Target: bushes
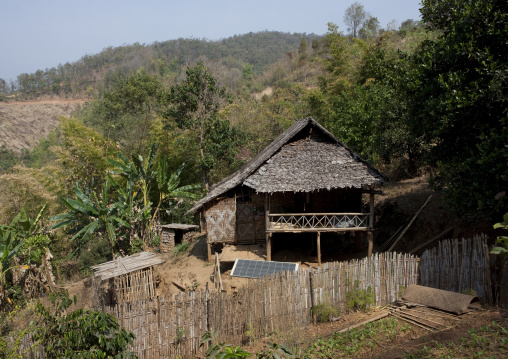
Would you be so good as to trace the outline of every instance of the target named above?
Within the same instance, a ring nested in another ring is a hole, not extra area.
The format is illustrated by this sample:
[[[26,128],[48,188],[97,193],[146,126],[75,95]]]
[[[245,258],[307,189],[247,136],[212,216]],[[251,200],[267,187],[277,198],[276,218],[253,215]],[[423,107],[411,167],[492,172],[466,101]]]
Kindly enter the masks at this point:
[[[361,284],[359,280],[355,280],[354,284],[351,289],[346,295],[347,305],[348,310],[355,310],[366,311],[370,305],[374,304],[374,290],[369,286],[364,290],[360,289],[360,284]]]

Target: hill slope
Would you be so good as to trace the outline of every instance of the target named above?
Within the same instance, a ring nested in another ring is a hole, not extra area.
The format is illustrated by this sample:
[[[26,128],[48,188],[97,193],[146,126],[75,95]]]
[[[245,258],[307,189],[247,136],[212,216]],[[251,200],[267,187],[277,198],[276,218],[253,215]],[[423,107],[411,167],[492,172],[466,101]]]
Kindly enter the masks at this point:
[[[83,100],[57,99],[52,100],[41,100],[37,101],[0,103],[0,145],[19,154],[24,149],[29,149],[36,145],[41,138],[45,138],[59,123],[58,117],[63,116],[67,117],[81,105],[85,102]]]

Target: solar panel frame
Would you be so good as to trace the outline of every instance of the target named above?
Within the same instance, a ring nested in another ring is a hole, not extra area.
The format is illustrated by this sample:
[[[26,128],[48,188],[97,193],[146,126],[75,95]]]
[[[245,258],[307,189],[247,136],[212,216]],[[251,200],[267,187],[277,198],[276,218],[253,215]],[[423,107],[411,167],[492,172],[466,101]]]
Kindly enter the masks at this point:
[[[299,263],[280,262],[272,261],[255,260],[243,259],[236,259],[232,270],[230,275],[233,277],[256,278],[261,278],[268,275],[285,271],[298,271]]]

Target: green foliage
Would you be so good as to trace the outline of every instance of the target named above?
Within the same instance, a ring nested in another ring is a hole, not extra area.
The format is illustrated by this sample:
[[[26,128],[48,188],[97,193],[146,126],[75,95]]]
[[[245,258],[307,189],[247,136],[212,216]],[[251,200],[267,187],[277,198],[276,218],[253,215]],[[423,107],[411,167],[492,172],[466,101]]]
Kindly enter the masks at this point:
[[[322,323],[331,321],[332,316],[333,317],[337,317],[340,315],[340,311],[335,307],[331,304],[327,302],[320,304],[312,308],[312,312],[316,317],[318,322],[322,322]]]
[[[425,41],[415,55],[410,58],[416,69],[415,76],[411,76],[405,81],[414,82],[416,91],[407,94],[412,98],[409,113],[414,120],[412,130],[421,135],[425,142],[432,144],[429,155],[430,163],[439,166],[432,184],[438,189],[444,190],[450,203],[460,213],[477,211],[491,217],[501,215],[506,207],[505,199],[497,200],[493,197],[508,186],[507,154],[505,146],[508,142],[506,102],[508,98],[508,64],[505,48],[498,45],[506,43],[508,36],[508,5],[504,2],[485,0],[472,2],[463,0],[449,0],[445,1],[425,0],[421,9],[423,21],[432,29],[440,31],[441,35],[434,41]]]
[[[355,310],[366,311],[374,302],[374,298],[375,294],[373,289],[369,286],[364,290],[360,289],[361,282],[356,279],[353,285],[349,292],[346,293],[347,309],[351,310],[351,309]]]
[[[51,245],[51,240],[48,235],[42,234],[36,234],[25,239],[24,243],[21,247],[18,256],[22,257],[22,262],[28,265],[30,264],[41,265],[42,263],[42,258],[46,253],[46,249]]]
[[[506,355],[506,351],[508,343],[508,330],[504,327],[493,321],[491,324],[470,329],[467,335],[456,340],[443,343],[435,341],[435,344],[426,345],[421,350],[405,353],[403,358],[412,359],[434,358],[438,357],[443,358],[493,358]]]
[[[5,145],[1,145],[3,146],[0,146],[0,174],[6,172],[12,168],[12,167],[21,162],[20,158],[11,150],[7,149]]]
[[[508,236],[498,236],[497,238],[497,242],[498,246],[492,248],[491,252],[489,253],[499,255],[504,262],[508,261]],[[503,229],[508,230],[508,213],[506,213],[503,217],[503,221],[495,224],[493,229]]]
[[[81,121],[74,119],[61,119],[59,130],[60,130],[62,138],[62,145],[53,147],[52,150],[56,155],[58,159],[65,169],[64,177],[64,184],[71,189],[76,182],[85,182],[88,187],[102,185],[105,179],[106,173],[108,166],[108,154],[114,153],[114,144],[96,131],[85,126]]]
[[[292,350],[283,344],[277,343],[266,343],[266,349],[262,351],[256,353],[256,359],[281,359],[285,358],[290,359],[297,359],[297,357]],[[305,359],[306,357],[301,358]]]
[[[62,202],[69,211],[67,212],[50,218],[51,221],[61,221],[53,226],[54,229],[65,226],[70,227],[69,232],[75,234],[70,239],[71,242],[75,241],[75,248],[70,257],[78,253],[82,247],[86,245],[96,231],[107,235],[109,247],[113,255],[119,254],[120,248],[117,239],[117,230],[121,235],[121,239],[131,225],[118,216],[118,208],[110,201],[109,180],[107,180],[103,188],[100,201],[95,192],[88,190],[83,191],[77,182],[74,191],[76,199],[66,198],[61,198]]]
[[[167,96],[168,107],[163,116],[168,120],[166,129],[171,130],[171,119],[181,129],[190,130],[198,149],[197,156],[201,175],[206,188],[208,188],[213,171],[222,162],[227,165],[231,165],[235,160],[236,154],[243,137],[241,132],[230,125],[229,121],[219,118],[219,112],[221,107],[231,102],[231,96],[227,93],[226,88],[218,85],[217,81],[209,70],[202,62],[193,67],[187,68],[185,80],[180,84],[172,86]]]
[[[176,245],[175,246],[173,250],[173,253],[176,255],[180,255],[186,252],[190,249],[190,243],[188,242],[183,242]]]
[[[79,309],[69,313],[67,310],[73,302],[69,297],[67,291],[49,295],[54,308],[54,312],[44,306],[38,301],[36,305],[35,312],[36,318],[31,325],[31,333],[35,342],[42,345],[48,358],[70,357],[75,358],[136,358],[135,354],[128,351],[128,345],[133,345],[134,335],[121,328],[114,317],[101,311]]]
[[[143,68],[129,76],[117,78],[112,85],[112,89],[105,91],[102,98],[89,105],[90,109],[86,109],[81,112],[80,116],[84,118],[85,123],[91,125],[100,131],[104,136],[117,142],[122,146],[124,152],[129,154],[142,152],[149,142],[150,134],[149,130],[156,115],[162,90],[162,86],[159,78],[151,75]]]
[[[18,252],[23,245],[26,239],[30,237],[37,236],[42,231],[42,227],[40,223],[41,218],[46,206],[43,206],[35,219],[28,217],[24,209],[23,209],[17,214],[9,225],[0,225],[0,291],[4,290],[3,286],[5,283],[5,273],[11,268],[9,268],[11,260]]]
[[[184,165],[174,172],[170,172],[168,161],[164,155],[157,160],[157,144],[153,143],[146,161],[141,155],[133,155],[130,162],[123,154],[118,153],[119,161],[109,159],[109,163],[116,168],[108,174],[106,181],[102,188],[100,196],[92,189],[81,190],[78,182],[74,189],[75,199],[67,198],[61,198],[62,203],[66,206],[69,211],[50,218],[58,222],[52,228],[68,227],[73,236],[70,240],[75,241],[74,250],[70,256],[80,253],[94,235],[98,234],[107,238],[112,255],[137,252],[142,246],[150,244],[153,234],[151,230],[158,216],[160,208],[170,209],[178,204],[174,200],[185,198],[196,199],[196,195],[190,192],[200,187],[195,185],[180,186],[180,178]],[[116,179],[111,174],[120,175]],[[110,190],[110,184],[114,190]],[[152,208],[153,203],[157,204]]]
[[[200,347],[208,345],[208,348],[206,352],[206,359],[215,359],[238,358],[247,358],[252,356],[252,354],[244,350],[239,346],[226,345],[225,342],[214,343],[217,339],[217,333],[208,331],[203,334],[201,338]]]
[[[342,357],[346,358],[357,357],[363,357],[366,353],[371,354],[373,350],[379,347],[384,347],[390,342],[396,338],[411,330],[410,326],[400,322],[394,318],[390,318],[368,323],[362,327],[353,329],[342,333],[334,333],[330,339],[320,339],[311,345],[307,352],[308,355],[314,358],[337,358]]]

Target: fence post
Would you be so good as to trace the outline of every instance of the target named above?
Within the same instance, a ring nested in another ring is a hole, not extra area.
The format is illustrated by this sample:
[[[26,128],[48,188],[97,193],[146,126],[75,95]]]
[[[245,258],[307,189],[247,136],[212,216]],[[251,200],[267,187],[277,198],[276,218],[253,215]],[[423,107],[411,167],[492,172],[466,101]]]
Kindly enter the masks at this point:
[[[209,295],[208,282],[206,284],[205,298],[206,304],[206,330],[209,331],[210,331],[210,299]]]
[[[315,326],[317,322],[317,317],[315,312],[314,309],[315,304],[314,295],[314,272],[310,271],[309,274],[309,284],[310,288],[311,306],[311,312],[313,316],[313,322]]]

